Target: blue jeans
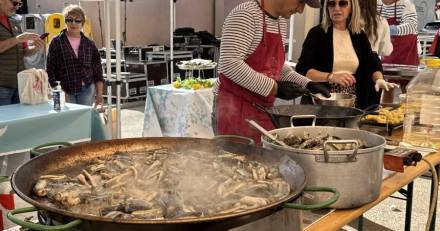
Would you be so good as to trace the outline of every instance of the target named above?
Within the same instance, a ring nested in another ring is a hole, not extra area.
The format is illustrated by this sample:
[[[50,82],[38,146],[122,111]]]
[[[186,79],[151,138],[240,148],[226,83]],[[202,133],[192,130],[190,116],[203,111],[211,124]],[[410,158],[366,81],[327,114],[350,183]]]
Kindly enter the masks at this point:
[[[92,106],[92,105],[95,101],[95,84],[93,83],[88,86],[83,86],[80,92],[72,94],[66,94],[66,102],[77,104]]]
[[[15,104],[19,104],[20,102],[18,90],[18,88],[14,88],[4,87],[0,86],[0,106],[5,105]]]

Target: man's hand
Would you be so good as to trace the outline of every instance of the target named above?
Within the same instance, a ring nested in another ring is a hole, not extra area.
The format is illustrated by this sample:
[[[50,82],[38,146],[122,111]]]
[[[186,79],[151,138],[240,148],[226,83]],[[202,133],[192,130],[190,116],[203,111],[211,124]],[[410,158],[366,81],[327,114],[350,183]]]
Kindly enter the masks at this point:
[[[44,48],[45,44],[45,42],[43,40],[39,39],[38,40],[34,40],[33,43],[33,44],[35,48],[33,49],[39,50]]]
[[[331,96],[330,91],[328,87],[321,83],[313,82],[309,82],[306,87],[310,92],[314,94],[321,93],[324,97],[329,98]]]
[[[305,94],[309,92],[307,89],[297,84],[287,81],[277,81],[277,84],[278,88],[276,97],[279,98],[286,100],[291,100],[304,95]]]
[[[29,40],[33,40],[35,42],[36,40],[40,40],[41,41],[40,37],[39,35],[34,33],[25,32],[21,34],[16,36],[17,42],[19,43],[23,43],[28,41]]]

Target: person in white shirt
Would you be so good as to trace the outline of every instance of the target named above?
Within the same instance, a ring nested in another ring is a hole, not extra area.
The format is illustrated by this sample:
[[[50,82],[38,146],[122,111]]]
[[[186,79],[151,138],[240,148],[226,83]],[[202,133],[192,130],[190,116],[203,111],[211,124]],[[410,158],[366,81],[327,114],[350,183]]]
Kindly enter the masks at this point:
[[[377,9],[377,0],[360,0],[359,2],[361,10],[362,17],[364,25],[364,30],[368,37],[372,48],[373,52],[380,56],[387,56],[391,54],[393,50],[393,46],[391,41],[390,32],[389,26],[387,20],[378,14]]]

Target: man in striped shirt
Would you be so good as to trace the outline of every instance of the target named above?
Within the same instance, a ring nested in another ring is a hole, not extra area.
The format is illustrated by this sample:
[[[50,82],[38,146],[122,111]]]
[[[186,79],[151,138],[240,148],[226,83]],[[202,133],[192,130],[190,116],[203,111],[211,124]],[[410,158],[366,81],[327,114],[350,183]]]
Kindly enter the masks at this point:
[[[293,71],[291,67],[284,64],[284,51],[283,46],[286,40],[287,23],[285,19],[296,13],[302,13],[306,3],[313,8],[320,8],[320,0],[252,0],[239,5],[231,11],[224,23],[220,50],[219,71],[220,75],[214,88],[216,99],[214,103],[213,118],[213,126],[216,134],[229,134],[240,135],[253,138],[258,144],[260,134],[250,129],[244,119],[254,119],[267,129],[275,128],[267,114],[259,110],[254,106],[265,107],[271,107],[275,98],[293,99],[302,95],[310,90],[313,93],[322,93],[329,97],[329,91],[312,82],[307,78]]]
[[[390,34],[392,38],[393,48],[393,53],[389,56],[384,58],[382,62],[387,63],[404,64],[413,65],[418,65],[418,51],[417,28],[417,13],[414,4],[409,0],[378,0],[377,10],[387,20],[390,26]]]

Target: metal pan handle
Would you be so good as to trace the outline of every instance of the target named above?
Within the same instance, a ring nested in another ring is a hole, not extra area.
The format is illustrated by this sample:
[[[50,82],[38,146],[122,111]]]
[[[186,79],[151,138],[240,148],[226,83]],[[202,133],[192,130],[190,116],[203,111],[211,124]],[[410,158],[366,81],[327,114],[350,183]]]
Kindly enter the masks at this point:
[[[33,148],[30,150],[31,158],[42,155],[45,153],[40,153],[41,149],[50,147],[55,146],[61,146],[66,147],[74,145],[68,142],[53,142],[51,143],[44,144]]]
[[[26,208],[21,208],[13,210],[7,213],[7,218],[13,222],[14,223],[28,229],[39,231],[57,231],[70,230],[79,225],[83,222],[82,220],[78,219],[72,221],[67,224],[61,225],[51,226],[39,224],[37,224],[27,221],[22,220],[15,216],[16,214],[20,214],[24,213],[33,212],[37,211],[37,208],[33,207],[28,207]]]
[[[339,199],[340,195],[340,194],[335,188],[323,187],[306,187],[303,192],[328,192],[333,193],[333,196],[326,201],[318,204],[312,205],[308,205],[292,203],[286,203],[281,207],[286,208],[304,210],[317,210],[325,208],[333,204]]]
[[[379,104],[374,104],[369,106],[363,110],[364,114],[363,112],[362,118],[366,116],[367,115],[374,114],[377,110],[381,108],[381,105]]]
[[[313,128],[316,124],[317,117],[316,116],[316,115],[294,115],[290,117],[290,121],[291,127],[295,127],[293,123],[294,120],[297,119],[304,119],[311,118],[313,119],[312,124]]]
[[[328,140],[330,141],[325,141],[323,145],[324,158],[326,163],[329,162],[329,156],[328,151],[326,147],[329,145],[334,144],[350,144],[350,143],[354,144],[354,147],[353,152],[348,158],[349,160],[353,160],[357,154],[359,148],[359,144],[357,140]]]
[[[218,135],[213,137],[214,140],[221,140],[230,141],[234,142],[233,139],[244,141],[238,143],[246,143],[248,145],[254,145],[255,143],[253,139],[247,137],[236,135]]]

